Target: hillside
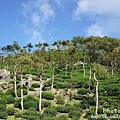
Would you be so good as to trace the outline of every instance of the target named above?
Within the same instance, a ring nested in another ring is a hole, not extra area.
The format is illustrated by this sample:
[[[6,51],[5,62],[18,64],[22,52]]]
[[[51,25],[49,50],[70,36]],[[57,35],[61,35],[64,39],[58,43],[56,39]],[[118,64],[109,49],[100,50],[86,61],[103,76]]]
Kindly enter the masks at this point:
[[[1,75],[0,80],[0,97],[0,119],[3,120],[66,120],[93,120],[97,119],[108,120],[120,120],[120,75],[119,77],[120,70],[120,63],[119,65],[120,57],[120,44],[119,40],[111,38],[98,38],[94,37],[85,39],[82,43],[80,37],[78,37],[77,41],[73,41],[68,44],[70,45],[61,45],[63,49],[50,50],[46,50],[44,46],[40,48],[33,51],[33,52],[21,49],[21,52],[17,51],[17,50],[13,52],[9,51],[7,55],[1,56],[0,61],[0,69],[7,69],[10,73],[10,77],[6,78]],[[77,47],[79,42],[81,48]]]

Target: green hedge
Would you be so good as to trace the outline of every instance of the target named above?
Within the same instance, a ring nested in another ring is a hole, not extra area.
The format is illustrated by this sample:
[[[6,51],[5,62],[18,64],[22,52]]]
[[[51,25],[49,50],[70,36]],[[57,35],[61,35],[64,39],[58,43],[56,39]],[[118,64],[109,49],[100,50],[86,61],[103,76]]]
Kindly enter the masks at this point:
[[[42,92],[42,98],[48,100],[53,100],[54,98],[54,94],[53,94],[50,92]]]
[[[56,111],[55,107],[51,106],[51,107],[46,108],[44,111],[42,116],[45,118],[46,117],[50,117],[48,118],[53,117],[57,115],[57,111]]]
[[[89,89],[82,88],[80,89],[79,89],[77,93],[83,95],[91,92],[90,91]]]

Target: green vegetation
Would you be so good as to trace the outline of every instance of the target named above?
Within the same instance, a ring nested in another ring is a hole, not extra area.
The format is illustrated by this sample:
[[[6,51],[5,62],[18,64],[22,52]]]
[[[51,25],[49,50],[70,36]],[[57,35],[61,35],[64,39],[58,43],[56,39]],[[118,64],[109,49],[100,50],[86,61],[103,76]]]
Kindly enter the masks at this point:
[[[108,118],[104,118],[106,116],[120,116],[120,106],[119,102],[120,98],[120,40],[116,38],[102,37],[93,37],[93,36],[86,38],[78,36],[73,38],[73,40],[63,40],[54,42],[51,46],[55,49],[48,48],[48,43],[40,43],[35,45],[36,49],[32,51],[33,46],[30,42],[26,47],[21,48],[17,42],[14,42],[13,45],[9,45],[1,47],[0,68],[1,70],[4,68],[10,71],[10,77],[6,78],[0,78],[0,119],[7,119],[5,120],[13,119],[20,120],[18,119],[29,120],[93,120],[102,118],[102,116],[104,120],[113,120]]]

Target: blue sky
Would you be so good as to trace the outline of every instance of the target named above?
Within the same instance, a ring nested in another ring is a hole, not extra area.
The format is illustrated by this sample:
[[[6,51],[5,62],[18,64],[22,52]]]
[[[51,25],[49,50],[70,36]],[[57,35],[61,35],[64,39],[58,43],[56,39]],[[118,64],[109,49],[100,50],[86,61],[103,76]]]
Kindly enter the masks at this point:
[[[105,36],[120,38],[120,12],[119,14],[120,8],[120,0],[0,0],[0,47],[5,45],[12,44],[15,39],[21,46],[23,46],[30,42],[34,45],[35,44],[39,42],[47,42],[50,44],[57,40],[70,40],[75,36],[82,36],[87,37],[92,35],[95,36]]]

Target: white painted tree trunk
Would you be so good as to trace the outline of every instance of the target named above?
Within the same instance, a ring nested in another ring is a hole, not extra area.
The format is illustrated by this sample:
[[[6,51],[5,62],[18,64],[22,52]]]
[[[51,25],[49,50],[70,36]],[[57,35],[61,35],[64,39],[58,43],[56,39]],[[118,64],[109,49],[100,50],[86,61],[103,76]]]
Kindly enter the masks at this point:
[[[54,80],[54,72],[52,75],[52,82],[51,91],[53,92]]]
[[[21,73],[21,106],[22,112],[24,110],[23,101],[23,75]]]
[[[14,85],[15,97],[17,98],[18,97],[17,93],[17,89],[16,78],[16,72],[15,70],[14,77]]]
[[[112,71],[112,75],[114,75],[114,66],[112,62],[111,61]]]
[[[90,73],[89,78],[89,89],[90,91],[90,87],[91,75],[92,71],[91,70],[91,65],[90,63],[90,68],[89,75]]]
[[[42,74],[40,74],[40,87],[39,94],[40,92],[39,104],[39,110],[41,113],[41,109],[42,99]]]
[[[31,84],[32,78],[31,78],[29,73],[28,82],[28,87],[31,88]]]
[[[85,64],[83,62],[83,66],[84,76],[86,75]]]
[[[68,63],[65,68],[65,75],[67,78],[67,69]]]
[[[97,117],[98,115],[98,81],[96,77],[95,72],[94,71],[94,78],[96,82],[96,112],[95,113]]]

